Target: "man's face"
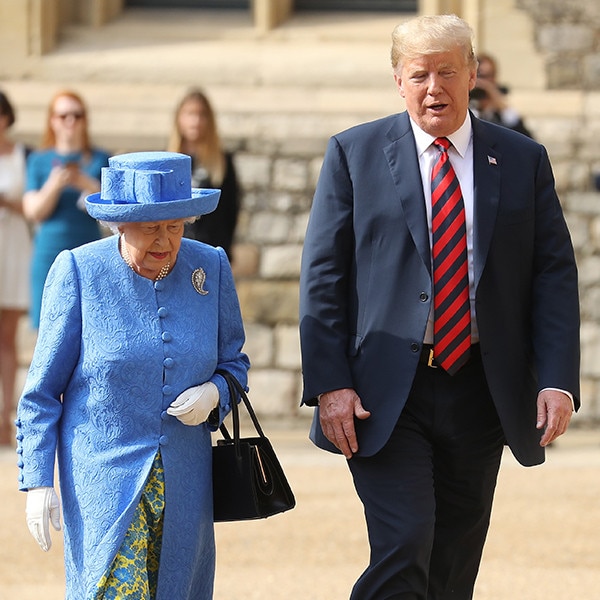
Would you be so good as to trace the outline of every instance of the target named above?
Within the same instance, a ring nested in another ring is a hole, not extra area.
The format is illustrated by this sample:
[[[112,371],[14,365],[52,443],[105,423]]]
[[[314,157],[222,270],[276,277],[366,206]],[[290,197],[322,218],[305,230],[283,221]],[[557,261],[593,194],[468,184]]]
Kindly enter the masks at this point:
[[[396,69],[394,77],[400,93],[405,100],[408,113],[421,129],[433,136],[448,136],[457,130],[464,122],[469,104],[469,91],[475,86],[477,73],[475,65],[468,65],[461,49],[457,47],[456,50],[423,56],[407,61]]]

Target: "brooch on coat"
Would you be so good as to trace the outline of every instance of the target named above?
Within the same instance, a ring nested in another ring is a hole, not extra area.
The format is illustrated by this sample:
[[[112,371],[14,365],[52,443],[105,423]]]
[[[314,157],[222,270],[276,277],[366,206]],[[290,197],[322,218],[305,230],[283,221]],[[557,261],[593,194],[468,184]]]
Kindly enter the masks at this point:
[[[207,295],[208,291],[204,289],[204,285],[206,280],[206,272],[201,268],[197,268],[199,269],[194,270],[192,274],[192,283],[196,291],[201,295]]]

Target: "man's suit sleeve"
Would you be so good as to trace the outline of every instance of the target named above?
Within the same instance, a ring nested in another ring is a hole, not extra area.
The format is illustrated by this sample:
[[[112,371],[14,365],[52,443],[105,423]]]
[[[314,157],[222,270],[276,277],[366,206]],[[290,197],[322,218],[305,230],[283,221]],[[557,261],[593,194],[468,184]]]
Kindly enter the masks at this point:
[[[532,324],[533,328],[533,341],[539,388],[555,388],[567,390],[573,394],[575,409],[579,408],[579,365],[580,359],[578,278],[574,253],[569,233],[555,189],[550,163],[545,149],[541,146],[541,154],[536,179],[536,228],[534,276],[532,284],[533,304]]]
[[[353,250],[353,190],[345,155],[337,139],[333,137],[329,142],[313,202],[304,244],[300,281],[300,337],[302,354],[304,389],[302,403],[315,406],[318,394],[337,389],[352,387],[352,379],[347,360],[349,337],[347,321]]]

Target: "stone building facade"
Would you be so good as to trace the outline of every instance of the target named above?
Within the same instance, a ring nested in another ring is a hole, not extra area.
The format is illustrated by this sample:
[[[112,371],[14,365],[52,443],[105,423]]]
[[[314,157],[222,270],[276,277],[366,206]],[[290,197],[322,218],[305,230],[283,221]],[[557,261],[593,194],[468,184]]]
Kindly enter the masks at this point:
[[[517,5],[529,13],[535,25],[536,40],[539,51],[546,57],[547,88],[554,89],[600,90],[600,3],[583,0],[518,0]]]

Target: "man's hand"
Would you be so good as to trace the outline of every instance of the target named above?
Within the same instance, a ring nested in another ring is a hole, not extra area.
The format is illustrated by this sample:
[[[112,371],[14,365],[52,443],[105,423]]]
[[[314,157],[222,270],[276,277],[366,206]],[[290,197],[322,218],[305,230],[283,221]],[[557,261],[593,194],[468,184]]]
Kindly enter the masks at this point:
[[[545,389],[539,392],[537,400],[537,420],[536,427],[539,429],[545,429],[540,441],[540,446],[545,447],[561,435],[566,431],[570,422],[572,414],[572,402],[568,395],[558,390]]]
[[[319,404],[320,408],[320,423],[326,437],[349,459],[358,451],[358,445],[354,423],[354,417],[363,420],[370,417],[370,412],[364,409],[359,397],[353,389],[346,388],[325,393],[321,395]]]

